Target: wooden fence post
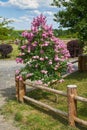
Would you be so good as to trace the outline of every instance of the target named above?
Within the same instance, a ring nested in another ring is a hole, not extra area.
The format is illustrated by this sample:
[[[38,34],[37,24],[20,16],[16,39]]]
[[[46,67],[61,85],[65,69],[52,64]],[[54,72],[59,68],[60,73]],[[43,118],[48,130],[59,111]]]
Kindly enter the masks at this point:
[[[77,86],[75,85],[69,85],[67,86],[67,90],[68,104],[68,117],[69,125],[74,126],[75,126],[75,122],[74,117],[78,116],[77,115],[77,102],[74,98],[77,94]]]
[[[87,71],[87,55],[80,55],[78,58],[78,70],[81,71]]]
[[[16,74],[15,77],[15,81],[16,93],[16,97],[18,101],[19,98],[19,79],[16,78]]]
[[[23,80],[19,80],[19,97],[18,95],[19,99],[18,100],[23,103],[24,101],[23,97],[25,96],[26,92],[26,85],[25,85]]]

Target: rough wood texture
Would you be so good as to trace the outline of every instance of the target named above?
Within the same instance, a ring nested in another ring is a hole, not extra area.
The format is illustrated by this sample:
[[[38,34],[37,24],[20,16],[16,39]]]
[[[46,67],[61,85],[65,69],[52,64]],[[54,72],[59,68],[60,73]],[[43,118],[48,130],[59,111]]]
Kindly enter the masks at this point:
[[[24,99],[29,101],[33,103],[39,105],[37,106],[41,106],[52,111],[65,117],[68,117],[68,114],[65,112],[63,112],[48,105],[46,105],[46,104],[31,98],[26,96],[24,96]]]
[[[19,79],[16,78],[16,76],[15,76],[15,80],[16,92],[16,97],[18,101],[19,98]]]
[[[80,55],[78,59],[78,70],[81,71],[87,71],[87,55]]]
[[[74,126],[75,126],[75,124],[74,117],[77,116],[77,102],[74,98],[77,94],[76,87],[78,86],[74,85],[68,85],[67,88],[68,104],[68,113],[69,125]]]
[[[19,99],[17,99],[21,102],[24,102],[23,96],[26,94],[26,87],[24,83],[23,84],[24,81],[23,80],[19,80]]]

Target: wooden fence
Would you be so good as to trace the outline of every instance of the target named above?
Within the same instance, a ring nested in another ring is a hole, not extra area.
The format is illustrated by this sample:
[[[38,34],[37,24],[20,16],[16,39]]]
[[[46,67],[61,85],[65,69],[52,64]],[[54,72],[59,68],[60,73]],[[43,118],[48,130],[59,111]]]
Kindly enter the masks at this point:
[[[23,102],[25,101],[23,100],[26,100],[32,102],[34,104],[36,104],[44,108],[46,108],[66,118],[67,120],[68,118],[69,125],[74,126],[75,126],[75,122],[77,122],[83,125],[86,125],[87,127],[87,121],[85,121],[77,117],[77,101],[83,102],[87,103],[87,98],[84,98],[77,95],[77,86],[75,85],[68,85],[67,88],[67,92],[60,91],[52,88],[50,88],[43,86],[30,83],[31,82],[23,81],[23,80],[21,81],[16,78],[15,77],[16,87],[16,97],[18,101]],[[47,91],[52,93],[61,95],[67,98],[68,107],[68,111],[67,113],[58,109],[56,109],[46,104],[36,100],[27,96],[26,95],[26,85],[31,86],[34,88],[35,88]]]

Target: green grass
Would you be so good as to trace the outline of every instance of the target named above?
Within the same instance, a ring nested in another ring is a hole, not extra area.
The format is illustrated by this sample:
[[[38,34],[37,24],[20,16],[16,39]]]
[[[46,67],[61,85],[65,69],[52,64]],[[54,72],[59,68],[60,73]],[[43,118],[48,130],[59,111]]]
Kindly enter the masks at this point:
[[[17,57],[19,53],[18,46],[14,44],[12,44],[13,50],[11,54],[8,56],[10,56],[10,60],[11,58],[12,60],[16,58]]]
[[[0,112],[2,114],[4,114],[7,119],[11,119],[14,120],[15,124],[21,129],[19,130],[87,130],[87,127],[84,127],[78,124],[76,124],[76,128],[70,127],[68,124],[67,120],[52,112],[42,108],[40,106],[34,105],[31,103],[25,102],[27,103],[22,104],[17,102],[15,98],[14,99],[8,100],[8,102],[3,107]],[[81,96],[86,97],[87,99],[87,72],[82,73],[78,72],[72,74],[66,78],[65,77],[65,82],[64,82],[60,84],[58,83],[53,85],[52,87],[53,87],[56,89],[61,90],[66,92],[67,90],[67,85],[72,84],[76,84],[77,86],[78,95]],[[26,94],[29,96],[33,98],[46,103],[47,104],[51,105],[51,106],[67,112],[67,98],[62,96],[58,96],[58,102],[55,102],[55,97],[57,97],[53,94],[45,91],[39,90],[35,90]],[[87,104],[85,103],[78,102],[78,117],[80,117],[82,119],[87,120]]]

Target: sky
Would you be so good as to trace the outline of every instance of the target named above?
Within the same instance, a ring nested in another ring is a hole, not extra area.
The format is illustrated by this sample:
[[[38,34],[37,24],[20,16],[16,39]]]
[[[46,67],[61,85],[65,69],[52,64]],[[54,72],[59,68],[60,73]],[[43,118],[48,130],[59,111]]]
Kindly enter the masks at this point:
[[[55,28],[58,28],[58,23],[57,23],[53,20],[54,16],[54,13],[58,12],[58,8],[54,7],[49,4],[51,4],[53,0],[0,0],[0,17],[9,18],[7,19],[15,21],[9,26],[15,27],[13,28],[16,30],[26,30],[30,29],[31,25],[31,23],[34,17],[39,16],[40,14],[44,14],[42,15],[46,16],[47,24],[52,25],[54,29]]]

